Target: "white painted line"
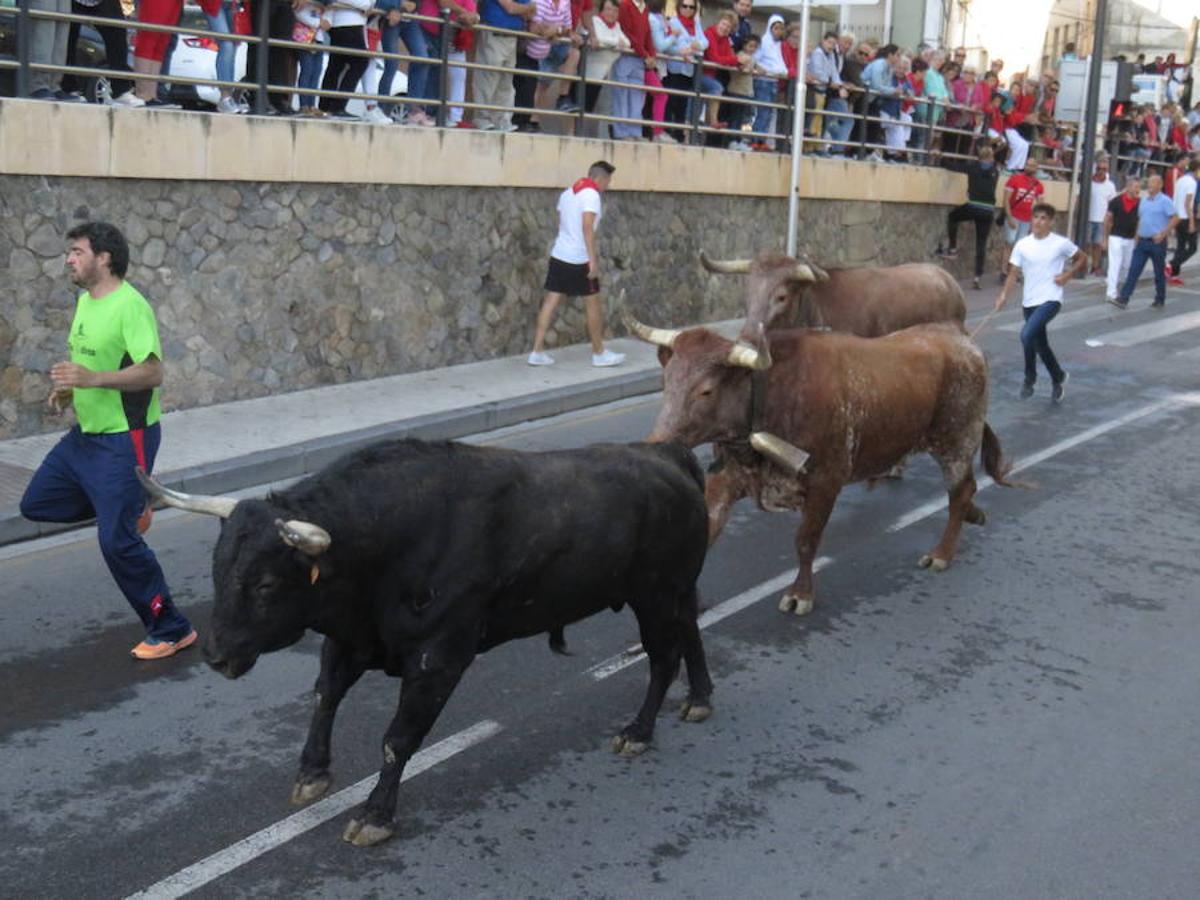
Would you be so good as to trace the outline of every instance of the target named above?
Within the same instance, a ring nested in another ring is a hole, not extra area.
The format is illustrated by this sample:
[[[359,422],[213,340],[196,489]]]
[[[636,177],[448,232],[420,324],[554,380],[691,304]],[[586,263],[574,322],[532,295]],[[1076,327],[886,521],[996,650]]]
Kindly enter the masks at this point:
[[[182,870],[131,896],[126,900],[173,900],[199,888],[354,807],[366,799],[378,778],[377,773],[372,775]],[[502,727],[493,720],[484,720],[415,754],[405,768],[401,781],[406,781],[499,733]]]
[[[1178,351],[1171,355],[1175,357],[1184,358],[1191,358],[1200,357],[1200,346],[1194,347]]]
[[[1121,311],[1104,302],[1098,305],[1090,305],[1083,308],[1061,313],[1050,322],[1050,328],[1058,329],[1110,318],[1115,318]],[[1023,320],[1001,326],[996,330],[1008,332],[1019,333],[1025,324]]]
[[[1163,319],[1132,327],[1109,332],[1088,339],[1084,342],[1090,347],[1112,346],[1125,348],[1186,331],[1200,328],[1200,312],[1191,312],[1186,314],[1170,316]]]
[[[1015,474],[1113,430],[1150,415],[1174,407],[1200,405],[1200,393],[1185,393],[1172,395],[1074,435],[1021,460],[1014,464],[1010,474]],[[889,533],[897,532],[947,507],[948,499],[943,497],[925,503],[899,518],[887,529]],[[995,484],[990,477],[986,476],[978,481],[978,491]]]
[[[755,586],[705,611],[698,619],[698,626],[702,630],[756,603],[771,594],[784,589],[795,580],[797,570],[789,570]],[[630,647],[586,670],[597,681],[601,681],[644,659],[645,655],[640,644]],[[823,556],[814,560],[813,571],[818,572],[833,562],[832,558]]]

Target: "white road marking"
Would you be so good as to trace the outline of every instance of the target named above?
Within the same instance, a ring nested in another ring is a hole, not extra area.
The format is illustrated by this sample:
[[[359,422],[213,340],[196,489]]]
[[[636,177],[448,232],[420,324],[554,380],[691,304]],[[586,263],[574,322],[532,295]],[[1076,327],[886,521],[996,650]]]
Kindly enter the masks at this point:
[[[1015,474],[1118,428],[1145,417],[1170,408],[1200,405],[1200,392],[1172,395],[1076,434],[1015,463],[1010,474]],[[899,518],[887,529],[889,533],[897,532],[947,507],[948,499],[943,497],[925,503]],[[978,491],[995,484],[990,477],[986,476],[978,481]]]
[[[784,589],[794,581],[798,570],[789,570],[755,586],[703,612],[698,619],[698,626],[702,630],[758,602],[767,596]],[[586,671],[597,681],[601,681],[647,657],[639,644],[627,648],[623,651],[591,667]],[[818,572],[833,562],[832,558],[823,556],[814,560],[813,571]]]
[[[131,896],[126,900],[172,900],[197,889],[331,819],[364,801],[378,778],[376,773],[358,782],[182,870]],[[503,727],[493,720],[484,720],[415,754],[405,768],[401,781],[406,781],[499,733]]]
[[[1123,329],[1108,332],[1086,340],[1087,346],[1095,348],[1104,346],[1123,347],[1130,347],[1166,336],[1200,328],[1200,312],[1191,312],[1186,314],[1170,316],[1162,319]]]

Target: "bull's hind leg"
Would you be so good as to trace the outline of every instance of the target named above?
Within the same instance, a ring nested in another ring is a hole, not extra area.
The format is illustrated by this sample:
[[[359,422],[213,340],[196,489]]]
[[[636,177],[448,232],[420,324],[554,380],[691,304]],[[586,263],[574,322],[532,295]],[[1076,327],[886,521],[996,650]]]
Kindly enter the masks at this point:
[[[706,720],[712,713],[711,697],[713,688],[697,620],[698,610],[698,602],[694,589],[690,598],[685,605],[683,624],[683,652],[688,678],[688,695],[680,710],[681,717],[688,722],[700,722]]]
[[[822,534],[836,501],[840,488],[817,487],[811,484],[805,498],[802,520],[795,539],[799,569],[797,577],[781,598],[778,609],[782,612],[792,612],[796,615],[804,615],[812,610],[815,596],[812,568]]]
[[[642,644],[649,660],[650,680],[645,699],[634,720],[613,739],[613,751],[624,756],[637,756],[647,749],[652,738],[656,719],[670,685],[678,671],[683,651],[684,637],[676,619],[654,614],[654,606],[642,604],[634,608],[638,618]]]
[[[953,559],[956,552],[963,522],[972,520],[973,511],[981,516],[983,512],[973,505],[972,499],[976,491],[976,485],[969,458],[965,465],[942,464],[945,476],[964,472],[953,487],[949,489],[948,518],[941,540],[931,551],[920,558],[919,566],[937,571],[945,570]]]
[[[331,758],[331,731],[337,708],[347,692],[363,674],[365,668],[332,639],[326,637],[321,650],[321,669],[315,687],[315,706],[306,743],[301,756],[300,768],[291,796],[291,803],[298,805],[308,804],[324,795],[332,782],[329,770]]]

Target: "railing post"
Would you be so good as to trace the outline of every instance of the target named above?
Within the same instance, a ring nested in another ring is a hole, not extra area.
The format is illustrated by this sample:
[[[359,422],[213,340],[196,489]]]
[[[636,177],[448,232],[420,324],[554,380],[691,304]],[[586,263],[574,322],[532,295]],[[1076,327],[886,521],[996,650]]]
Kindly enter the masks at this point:
[[[924,138],[924,154],[923,165],[932,165],[932,150],[934,130],[934,124],[937,114],[937,97],[930,98],[930,102],[926,104],[926,128]]]
[[[448,110],[447,101],[449,90],[449,52],[451,43],[453,39],[451,13],[450,8],[443,8],[441,12],[442,22],[440,52],[441,66],[439,74],[439,101],[435,115],[436,127],[441,128],[446,128]]]
[[[868,136],[870,128],[870,124],[868,118],[870,107],[870,100],[871,96],[869,88],[864,88],[861,98],[861,118],[859,122],[861,126],[860,137],[860,146],[857,159],[861,160],[865,159],[868,154],[866,146],[868,141]]]
[[[703,101],[701,97],[702,93],[702,70],[699,63],[693,63],[693,81],[692,86],[695,96],[691,101],[690,128],[689,140],[692,145],[698,146],[703,144],[703,137],[699,129],[699,125]],[[714,123],[709,123],[710,127]]]
[[[30,11],[30,0],[19,0],[19,10],[16,21],[16,45],[18,65],[15,82],[15,96],[23,98],[29,97],[30,92],[31,25],[29,17]]]
[[[586,71],[588,51],[588,42],[586,36],[580,47],[580,53],[577,71],[580,80],[576,84],[576,102],[579,108],[578,115],[577,136],[587,136],[586,132],[587,102],[587,84]]]
[[[254,103],[254,113],[258,115],[266,115],[268,104],[267,88],[269,79],[268,75],[270,24],[270,0],[253,0],[257,14],[257,28],[258,50],[255,60],[255,70],[256,92]]]

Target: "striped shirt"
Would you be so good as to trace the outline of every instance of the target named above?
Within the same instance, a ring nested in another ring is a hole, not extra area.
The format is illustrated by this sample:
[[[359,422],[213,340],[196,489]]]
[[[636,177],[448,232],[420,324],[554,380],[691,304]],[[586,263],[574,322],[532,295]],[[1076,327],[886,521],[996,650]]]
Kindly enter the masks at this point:
[[[572,26],[572,14],[570,0],[535,0],[535,12],[531,20],[531,24],[547,24],[570,30]],[[543,38],[537,38],[528,40],[525,53],[531,59],[540,60],[546,58],[550,54],[551,42]]]

